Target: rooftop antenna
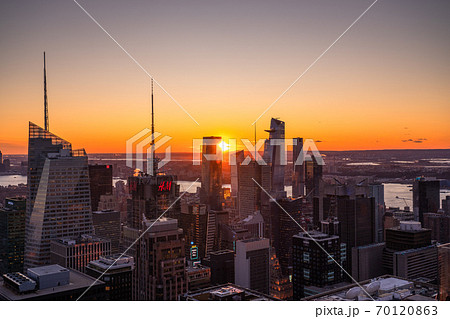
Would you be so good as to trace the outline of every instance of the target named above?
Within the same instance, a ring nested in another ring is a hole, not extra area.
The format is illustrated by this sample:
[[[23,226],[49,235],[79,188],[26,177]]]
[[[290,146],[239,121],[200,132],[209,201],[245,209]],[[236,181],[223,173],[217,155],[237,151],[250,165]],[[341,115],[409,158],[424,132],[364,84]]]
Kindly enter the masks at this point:
[[[153,77],[151,77],[151,135],[151,156],[152,164],[151,162],[152,168],[152,174],[153,176],[156,172],[155,157],[155,151],[154,132],[155,134],[154,127],[154,92]]]
[[[49,131],[49,126],[48,111],[47,92],[46,72],[46,63],[45,50],[44,52],[44,126],[46,131]]]

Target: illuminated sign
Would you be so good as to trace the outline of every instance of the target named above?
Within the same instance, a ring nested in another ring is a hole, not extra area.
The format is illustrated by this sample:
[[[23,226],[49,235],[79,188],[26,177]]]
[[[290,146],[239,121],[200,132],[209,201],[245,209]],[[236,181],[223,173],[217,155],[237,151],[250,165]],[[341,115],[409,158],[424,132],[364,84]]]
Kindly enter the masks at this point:
[[[163,181],[163,183],[162,181],[158,187],[158,190],[161,191],[170,191],[171,189],[171,187],[172,181]]]
[[[190,258],[191,260],[195,260],[199,259],[198,252],[198,247],[194,245],[190,249]]]

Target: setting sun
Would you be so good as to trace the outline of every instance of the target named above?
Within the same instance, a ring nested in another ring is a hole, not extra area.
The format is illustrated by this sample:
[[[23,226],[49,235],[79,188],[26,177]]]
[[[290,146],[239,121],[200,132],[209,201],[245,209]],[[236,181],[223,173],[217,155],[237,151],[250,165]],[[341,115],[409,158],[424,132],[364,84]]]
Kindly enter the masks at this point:
[[[223,141],[217,145],[219,145],[219,146],[224,152],[229,150],[230,146],[229,148],[230,145]]]

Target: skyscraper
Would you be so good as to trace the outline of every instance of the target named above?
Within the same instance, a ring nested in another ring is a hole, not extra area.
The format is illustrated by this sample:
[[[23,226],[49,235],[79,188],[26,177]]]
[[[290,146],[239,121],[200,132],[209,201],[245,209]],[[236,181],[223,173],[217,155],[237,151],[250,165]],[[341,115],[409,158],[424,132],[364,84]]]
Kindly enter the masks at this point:
[[[160,300],[158,301],[170,300],[174,301],[178,299],[178,296],[187,292],[187,279],[186,275],[183,230],[178,227],[178,223],[176,219],[162,217],[158,220],[150,220],[144,222],[146,229],[152,224],[151,228],[141,237],[137,243],[136,252],[136,268],[133,274],[133,300]]]
[[[251,214],[260,209],[261,194],[261,190],[258,186],[254,181],[255,180],[261,185],[261,166],[255,161],[253,160],[247,165],[238,164],[238,205],[239,217],[242,219],[247,217]]]
[[[0,208],[0,274],[12,272],[17,272],[22,271],[23,267],[25,234],[25,220],[26,202],[25,198],[6,198],[4,208]]]
[[[222,201],[223,197],[222,192],[222,159],[210,159],[216,154],[220,154],[220,147],[219,145],[223,139],[220,137],[211,137],[203,137],[202,154],[202,166],[200,198],[202,204],[207,204],[208,209],[217,210],[222,210]]]
[[[295,198],[305,195],[305,171],[304,162],[300,165],[296,165],[296,161],[299,157],[303,147],[303,138],[294,138],[293,155],[293,164],[292,187],[292,196]]]
[[[342,277],[343,272],[337,263],[341,264],[346,255],[341,251],[341,244],[338,236],[325,234],[317,231],[311,231],[308,233],[303,232],[293,236],[293,296],[294,300],[299,300],[305,297],[305,286],[312,286],[321,287],[338,283],[342,281]]]
[[[439,273],[439,280],[438,278],[439,286],[439,300],[450,300],[450,243],[438,246]]]
[[[198,258],[203,259],[206,255],[206,244],[207,234],[208,216],[208,212],[206,209],[206,205],[202,204],[188,204],[182,206],[182,209],[179,221],[179,226],[183,229],[185,238],[185,252],[188,257],[191,246],[196,246],[198,250]]]
[[[235,273],[235,283],[243,287],[258,291],[262,293],[268,294],[270,281],[269,268],[270,257],[269,252],[269,239],[255,239],[250,239],[240,240],[236,242]]]
[[[119,252],[119,247],[121,235],[120,212],[112,210],[105,210],[103,211],[95,211],[92,213],[93,223],[95,235],[101,238],[107,239],[111,241],[111,253],[114,254]]]
[[[435,179],[428,178],[422,177],[417,177],[413,184],[413,209],[416,222],[417,221],[424,222],[423,214],[428,213],[435,213],[439,210],[440,204],[440,181]]]
[[[29,127],[28,168],[28,194],[27,203],[25,257],[24,264],[25,268],[44,265],[50,262],[50,241],[57,238],[68,237],[77,237],[84,234],[93,234],[87,154],[84,150],[73,150],[70,143],[30,122]]]
[[[278,258],[282,273],[284,276],[292,274],[292,269],[290,269],[292,265],[292,237],[299,232],[302,214],[302,204],[303,198],[287,198],[277,200],[277,202],[271,202],[271,231],[272,245],[275,249],[276,254]]]
[[[112,185],[112,165],[100,165],[89,165],[90,190],[91,192],[91,205],[92,211],[97,211],[101,195],[112,195],[113,190]]]
[[[159,174],[153,175],[139,174],[136,176],[129,176],[128,181],[129,191],[132,197],[129,209],[127,215],[127,226],[137,229],[142,229],[142,224],[145,220],[156,219],[167,210],[165,217],[178,218],[181,210],[179,201],[175,202],[179,195],[179,186],[176,182],[176,176],[157,173]]]

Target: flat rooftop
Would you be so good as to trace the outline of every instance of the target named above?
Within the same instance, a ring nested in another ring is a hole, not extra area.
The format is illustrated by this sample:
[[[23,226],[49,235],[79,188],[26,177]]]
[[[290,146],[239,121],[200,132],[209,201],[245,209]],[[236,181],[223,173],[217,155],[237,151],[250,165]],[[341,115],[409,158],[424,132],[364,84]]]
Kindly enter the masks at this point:
[[[0,279],[0,296],[8,300],[17,301],[29,299],[34,298],[41,298],[47,295],[51,295],[65,292],[78,289],[86,289],[92,285],[96,279],[77,271],[69,270],[69,285],[58,286],[51,288],[44,289],[22,294],[17,293],[4,285],[3,279]],[[92,287],[104,284],[105,283],[99,280]]]

